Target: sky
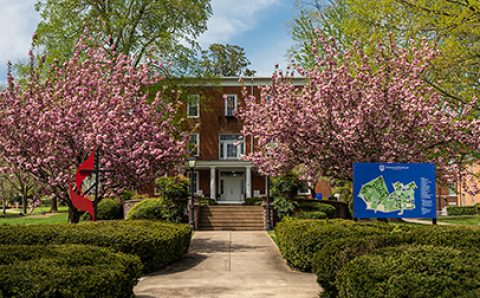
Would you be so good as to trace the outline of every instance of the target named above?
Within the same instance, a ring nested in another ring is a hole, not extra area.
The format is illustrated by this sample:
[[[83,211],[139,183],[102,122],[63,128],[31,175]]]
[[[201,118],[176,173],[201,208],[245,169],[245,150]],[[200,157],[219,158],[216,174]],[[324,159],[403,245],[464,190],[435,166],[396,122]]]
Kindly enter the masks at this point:
[[[198,40],[202,47],[207,48],[212,43],[232,44],[240,46],[245,49],[247,57],[252,63],[250,68],[257,71],[257,76],[271,76],[275,64],[287,65],[286,52],[293,45],[288,32],[288,24],[294,13],[293,0],[212,0],[213,13],[208,22],[208,31],[200,36]],[[34,3],[38,0],[0,0],[0,63],[0,83],[6,83],[6,65],[9,60],[15,63],[27,60],[27,53],[29,49],[32,35],[40,19],[39,15],[34,9]]]

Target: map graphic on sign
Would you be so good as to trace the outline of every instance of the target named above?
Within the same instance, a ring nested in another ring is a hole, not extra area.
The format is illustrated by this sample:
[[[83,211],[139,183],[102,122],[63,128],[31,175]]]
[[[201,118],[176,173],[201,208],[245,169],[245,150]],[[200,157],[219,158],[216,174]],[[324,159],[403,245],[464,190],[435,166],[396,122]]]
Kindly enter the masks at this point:
[[[434,164],[428,163],[354,163],[353,168],[353,183],[354,193],[353,200],[354,218],[436,218],[436,203],[435,168]]]
[[[358,195],[365,203],[368,210],[384,212],[391,212],[400,211],[399,215],[403,214],[403,210],[411,210],[415,209],[415,191],[418,187],[414,181],[409,182],[407,185],[400,182],[393,183],[394,192],[389,193],[383,176],[380,176],[372,180],[371,180],[362,186]]]

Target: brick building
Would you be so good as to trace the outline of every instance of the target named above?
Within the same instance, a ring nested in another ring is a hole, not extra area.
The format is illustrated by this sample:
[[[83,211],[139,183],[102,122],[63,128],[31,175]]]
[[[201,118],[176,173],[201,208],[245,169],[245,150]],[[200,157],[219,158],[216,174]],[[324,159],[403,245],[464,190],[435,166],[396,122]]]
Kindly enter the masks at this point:
[[[249,95],[260,96],[260,86],[271,84],[271,78],[264,78],[256,77],[244,79],[243,83],[239,82],[238,78],[221,78],[219,83],[211,86],[193,87],[189,90],[189,99],[184,111],[196,128],[190,139],[191,154],[197,156],[194,178],[195,193],[199,196],[208,197],[222,203],[238,203],[243,202],[245,198],[258,197],[265,195],[265,177],[259,174],[249,161],[241,160],[241,155],[256,150],[253,138],[247,138],[241,135],[241,123],[234,115],[235,111],[243,104],[242,93],[242,88],[246,88]],[[302,85],[304,79],[294,79],[295,84]],[[305,193],[309,192],[305,189]]]

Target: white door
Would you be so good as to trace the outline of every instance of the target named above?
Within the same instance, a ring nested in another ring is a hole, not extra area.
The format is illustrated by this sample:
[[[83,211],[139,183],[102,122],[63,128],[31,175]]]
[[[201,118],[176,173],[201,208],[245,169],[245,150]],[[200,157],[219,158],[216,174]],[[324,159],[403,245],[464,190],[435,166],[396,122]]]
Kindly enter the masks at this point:
[[[237,177],[233,176],[231,177],[222,177],[221,180],[221,188],[223,184],[223,192],[221,196],[222,201],[243,201],[243,195],[244,181],[243,177]]]

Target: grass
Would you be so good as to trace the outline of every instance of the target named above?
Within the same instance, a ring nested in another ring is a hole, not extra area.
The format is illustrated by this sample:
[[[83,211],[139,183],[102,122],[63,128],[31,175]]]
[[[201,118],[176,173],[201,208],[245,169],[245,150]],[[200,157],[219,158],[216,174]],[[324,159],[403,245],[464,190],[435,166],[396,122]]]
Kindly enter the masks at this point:
[[[0,224],[17,225],[22,224],[27,225],[44,224],[68,223],[68,207],[59,207],[59,214],[44,214],[50,210],[50,207],[38,207],[34,209],[32,214],[25,215],[20,215],[21,209],[16,209],[12,208],[7,210],[7,215],[0,214]]]
[[[457,225],[479,226],[480,226],[480,215],[472,216],[451,216],[439,217],[438,220],[440,222],[444,222]]]

